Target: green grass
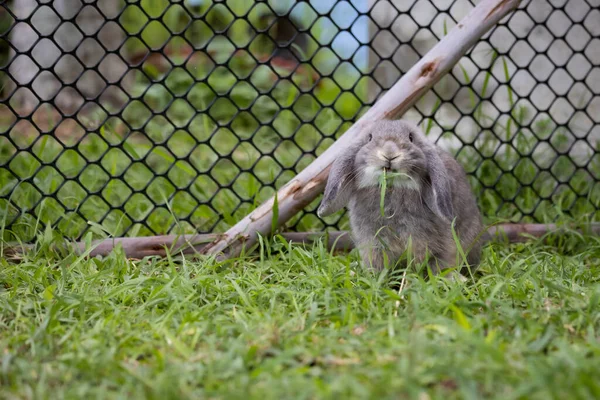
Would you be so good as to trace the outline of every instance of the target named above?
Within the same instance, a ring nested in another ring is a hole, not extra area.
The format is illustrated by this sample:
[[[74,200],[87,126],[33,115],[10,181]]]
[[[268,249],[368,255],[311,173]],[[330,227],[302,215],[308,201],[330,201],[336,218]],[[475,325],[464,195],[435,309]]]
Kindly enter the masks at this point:
[[[255,255],[220,264],[204,259],[181,258],[175,255],[162,259],[128,260],[119,250],[102,260],[76,256],[68,250],[58,232],[49,230],[39,236],[35,247],[17,261],[0,258],[0,398],[9,398],[274,398],[496,398],[500,399],[593,398],[600,396],[598,373],[600,366],[600,239],[574,233],[552,236],[525,244],[493,244],[486,247],[480,270],[466,282],[451,282],[442,278],[424,279],[412,270],[406,276],[406,285],[399,297],[396,289],[403,273],[374,275],[356,267],[357,254],[330,255],[319,242],[312,247],[290,246],[277,238]]]

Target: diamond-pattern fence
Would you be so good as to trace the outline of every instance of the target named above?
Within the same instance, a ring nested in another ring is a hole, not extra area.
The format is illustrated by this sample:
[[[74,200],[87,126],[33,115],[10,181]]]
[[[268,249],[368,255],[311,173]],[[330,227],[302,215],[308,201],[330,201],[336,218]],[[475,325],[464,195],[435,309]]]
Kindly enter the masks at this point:
[[[319,155],[477,3],[468,0],[228,1],[17,0],[0,2],[0,210],[4,240],[28,240],[49,223],[70,238],[79,238],[87,232],[124,236],[223,231],[267,198]],[[465,167],[486,218],[546,222],[560,213],[597,216],[600,203],[600,0],[525,1],[488,34],[404,116],[453,153]],[[318,199],[288,223],[288,230],[347,229],[344,212],[322,220],[315,215]]]

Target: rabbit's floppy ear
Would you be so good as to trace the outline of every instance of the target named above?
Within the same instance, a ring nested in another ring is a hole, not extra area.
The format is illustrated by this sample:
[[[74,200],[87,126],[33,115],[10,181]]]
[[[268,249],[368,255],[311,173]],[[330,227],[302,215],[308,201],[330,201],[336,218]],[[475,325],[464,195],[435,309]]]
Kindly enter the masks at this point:
[[[447,220],[452,221],[454,217],[454,212],[452,203],[451,184],[451,180],[443,161],[435,146],[432,143],[426,154],[428,165],[428,170],[431,183],[431,187],[426,189],[424,195],[424,200],[427,206],[436,214],[440,217]]]
[[[354,159],[356,153],[355,149],[351,147],[338,157],[333,163],[329,174],[322,201],[317,211],[318,217],[324,217],[332,214],[338,211],[347,205],[352,191],[352,186],[349,181],[351,177],[353,169]]]

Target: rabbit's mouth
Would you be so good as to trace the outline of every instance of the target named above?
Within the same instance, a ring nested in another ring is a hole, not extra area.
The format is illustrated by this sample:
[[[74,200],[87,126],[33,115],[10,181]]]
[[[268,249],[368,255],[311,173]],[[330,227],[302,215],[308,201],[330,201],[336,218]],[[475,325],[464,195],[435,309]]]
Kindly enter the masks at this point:
[[[409,172],[403,167],[391,165],[368,165],[362,169],[359,178],[359,187],[363,188],[372,187],[376,187],[380,185],[382,179],[385,179],[389,186],[414,189],[418,190],[420,186],[417,179],[413,178]]]
[[[418,190],[419,186],[418,181],[403,169],[392,169],[385,168],[381,175],[379,179],[385,179],[391,186],[401,188],[406,188]]]

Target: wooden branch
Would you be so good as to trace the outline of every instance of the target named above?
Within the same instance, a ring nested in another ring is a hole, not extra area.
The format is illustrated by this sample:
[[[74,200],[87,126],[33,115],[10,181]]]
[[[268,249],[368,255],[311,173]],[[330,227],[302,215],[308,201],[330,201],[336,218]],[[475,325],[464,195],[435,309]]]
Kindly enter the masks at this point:
[[[88,256],[92,257],[99,256],[105,256],[109,254],[116,248],[120,246],[122,247],[127,257],[131,258],[140,259],[151,256],[165,257],[168,253],[173,254],[178,253],[189,254],[198,253],[206,244],[215,240],[219,234],[197,234],[195,235],[169,235],[145,237],[133,237],[113,238],[93,241],[89,250]],[[31,244],[9,244],[5,250],[5,255],[8,257],[19,256],[17,255],[31,249],[35,246]],[[83,254],[88,250],[85,242],[77,242],[73,243],[68,243],[77,254]]]
[[[451,68],[470,47],[496,23],[519,4],[521,0],[483,0],[416,64],[339,139],[333,144],[319,157],[276,193],[278,208],[277,228],[282,225],[315,199],[324,189],[331,165],[337,155],[344,152],[366,123],[377,120],[396,118],[404,113]],[[234,256],[240,253],[244,246],[251,247],[257,242],[258,234],[265,235],[271,233],[275,196],[264,203],[204,248],[202,252],[208,255],[215,255],[220,258]]]
[[[576,231],[583,234],[594,235],[600,235],[600,223],[588,223],[590,224],[570,225],[544,224],[503,224],[489,227],[487,232],[488,236],[488,241],[502,241],[512,243],[526,242],[530,237],[539,238],[550,233],[563,233],[568,230]]]
[[[165,257],[167,253],[174,254],[199,255],[203,247],[208,243],[217,239],[220,234],[197,234],[181,236],[172,235],[148,237],[124,238],[107,239],[93,242],[91,248],[87,249],[84,242],[74,243],[74,250],[79,254],[84,254],[88,250],[91,257],[109,255],[116,247],[121,246],[127,258],[140,259],[151,256]],[[585,225],[561,226],[554,224],[505,224],[489,227],[487,233],[487,241],[493,241],[514,243],[527,241],[531,237],[539,238],[550,233],[560,233],[569,229],[587,234],[600,235],[600,222]],[[327,232],[289,232],[280,234],[288,242],[310,245],[325,237],[326,241],[326,248],[335,252],[350,251],[355,247],[349,231],[329,231]],[[19,254],[32,249],[33,245],[13,245],[5,249],[5,255],[10,258],[18,258]]]

